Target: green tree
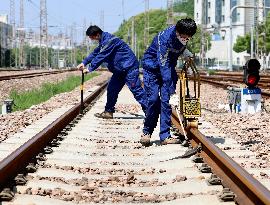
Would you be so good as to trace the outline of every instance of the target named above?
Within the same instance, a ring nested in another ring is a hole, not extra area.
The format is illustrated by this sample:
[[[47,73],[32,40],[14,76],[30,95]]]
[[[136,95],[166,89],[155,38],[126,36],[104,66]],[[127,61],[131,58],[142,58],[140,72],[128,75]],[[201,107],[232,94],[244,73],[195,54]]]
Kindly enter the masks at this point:
[[[137,44],[139,56],[139,58],[141,58],[145,50],[144,39],[144,33],[145,19],[144,21],[145,14],[141,13],[123,22],[120,26],[118,30],[115,34],[117,36],[121,38],[130,45],[131,45],[131,35],[132,21],[134,17],[134,24],[135,26],[134,31],[137,35]],[[167,19],[166,16],[167,14],[165,10],[153,10],[149,11],[149,35],[148,44],[150,44],[155,35],[160,31],[166,28],[167,27],[166,23]]]
[[[236,40],[236,42],[233,47],[233,50],[238,53],[241,52],[247,51],[249,54],[251,50],[251,46],[250,44],[251,40],[251,36],[252,35],[248,34],[244,36],[238,36]]]
[[[187,17],[192,18],[193,18],[194,14],[194,0],[187,0],[186,2],[176,1],[174,4],[174,9],[173,7],[174,12],[185,13]]]
[[[118,30],[115,35],[121,38],[131,46],[131,40],[130,38],[131,34],[132,22],[132,18],[134,18],[135,32],[137,35],[137,42],[139,50],[139,58],[140,60],[145,50],[144,39],[144,26],[145,22],[144,17],[144,13],[141,13],[123,22],[120,26]],[[163,10],[157,9],[159,10],[149,10],[149,40],[148,44],[150,44],[154,37],[156,35],[167,27],[167,10]],[[193,18],[194,3],[193,0],[189,0],[186,2],[176,2],[174,5],[174,12],[181,14],[187,14],[181,16],[183,17],[177,16],[175,18],[175,22],[180,19],[184,17],[188,17]],[[201,44],[201,29],[199,25],[197,32],[193,37],[189,43],[188,47],[193,53],[197,54],[200,52]],[[207,32],[205,35],[208,40],[208,48],[210,49],[211,45],[210,40],[210,36]],[[205,50],[207,47],[205,45]]]
[[[261,51],[268,53],[270,52],[270,12],[267,17],[265,22],[261,23],[258,27],[258,49]],[[236,42],[233,47],[233,49],[234,51],[239,53],[240,52],[247,51],[249,54],[251,51],[251,34],[249,33],[245,34],[247,35],[237,37]],[[254,40],[253,45],[255,46],[256,35],[256,31],[254,31],[253,38]]]

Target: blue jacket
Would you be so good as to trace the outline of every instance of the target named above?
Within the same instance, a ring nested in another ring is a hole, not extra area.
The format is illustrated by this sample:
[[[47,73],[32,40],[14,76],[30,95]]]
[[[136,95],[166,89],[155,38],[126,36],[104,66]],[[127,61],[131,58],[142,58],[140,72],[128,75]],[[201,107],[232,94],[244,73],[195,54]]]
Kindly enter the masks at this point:
[[[181,44],[176,35],[176,30],[175,26],[172,26],[162,31],[153,39],[152,43],[149,47],[144,54],[143,61],[143,68],[152,72],[161,74],[162,81],[165,86],[171,94],[175,91],[170,89],[176,86],[173,86],[172,73],[175,68],[177,64],[177,61],[179,57],[184,51],[190,55],[191,54],[186,48],[183,44]]]
[[[84,59],[82,63],[86,65],[90,63],[88,70],[91,72],[98,68],[102,63],[107,63],[108,65],[108,69],[112,72],[126,71],[130,69],[137,68],[139,67],[139,64],[134,54],[127,44],[125,42],[111,34],[106,32],[103,32],[101,38],[99,42],[99,46],[96,48],[94,50],[89,56]]]

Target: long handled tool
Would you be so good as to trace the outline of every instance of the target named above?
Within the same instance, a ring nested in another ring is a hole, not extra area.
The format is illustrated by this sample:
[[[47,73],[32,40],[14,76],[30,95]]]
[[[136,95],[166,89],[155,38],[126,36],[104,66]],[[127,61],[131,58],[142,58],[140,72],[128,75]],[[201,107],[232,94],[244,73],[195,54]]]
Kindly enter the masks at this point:
[[[82,115],[84,108],[83,96],[84,88],[84,71],[82,71],[81,86],[80,85],[81,95],[81,101],[80,112]]]
[[[180,112],[177,106],[175,108],[179,121],[184,135],[185,139],[189,139],[187,137],[186,132],[183,125],[182,120],[180,116]]]

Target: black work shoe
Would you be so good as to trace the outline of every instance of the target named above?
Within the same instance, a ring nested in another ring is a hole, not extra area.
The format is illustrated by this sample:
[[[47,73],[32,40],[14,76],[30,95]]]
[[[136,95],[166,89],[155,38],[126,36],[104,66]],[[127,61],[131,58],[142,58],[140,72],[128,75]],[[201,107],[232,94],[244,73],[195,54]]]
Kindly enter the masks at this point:
[[[101,113],[95,113],[94,116],[100,118],[109,119],[113,119],[113,113],[111,112],[104,111]]]
[[[181,144],[182,143],[180,139],[171,137],[170,137],[166,138],[166,139],[161,141],[160,143],[161,145],[174,144]]]
[[[143,146],[147,147],[150,146],[150,142],[151,136],[150,134],[142,134],[141,137],[140,142]]]

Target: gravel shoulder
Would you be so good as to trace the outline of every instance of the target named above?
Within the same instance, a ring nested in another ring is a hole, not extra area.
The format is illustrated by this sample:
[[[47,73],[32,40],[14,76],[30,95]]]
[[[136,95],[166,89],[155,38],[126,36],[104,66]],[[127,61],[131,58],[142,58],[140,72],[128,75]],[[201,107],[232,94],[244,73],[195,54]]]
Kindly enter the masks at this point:
[[[14,112],[10,114],[6,115],[0,115],[0,141],[4,140],[23,129],[27,126],[51,112],[65,105],[77,104],[80,100],[80,88],[79,86],[71,92],[62,93],[57,95],[53,97],[49,100],[45,102],[38,105],[35,105],[26,110]],[[58,82],[65,79],[71,75],[79,75],[82,73],[74,71],[76,72],[65,73],[49,76],[45,76],[28,79],[13,80],[9,82],[0,82],[1,95],[0,96],[3,97],[3,93],[7,93],[13,87],[19,88],[20,91],[24,91],[28,89],[38,88],[40,86],[45,82]],[[93,86],[99,84],[110,77],[112,73],[106,72],[100,72],[100,75],[93,78],[85,83],[85,91]]]
[[[270,147],[270,134],[269,130],[270,122],[270,112],[266,111],[259,113],[254,114],[250,114],[230,113],[223,108],[220,108],[227,104],[228,104],[227,95],[227,91],[221,88],[218,88],[211,85],[206,84],[202,84],[201,89],[201,93],[202,115],[203,120],[210,122],[214,127],[218,128],[220,132],[226,136],[235,140],[239,143],[246,146],[249,150],[255,152],[258,156],[262,156],[268,155],[267,159],[264,163],[266,167],[270,165],[269,161],[270,153],[269,155]],[[265,98],[264,102],[266,110],[269,110],[270,104],[270,99]]]

